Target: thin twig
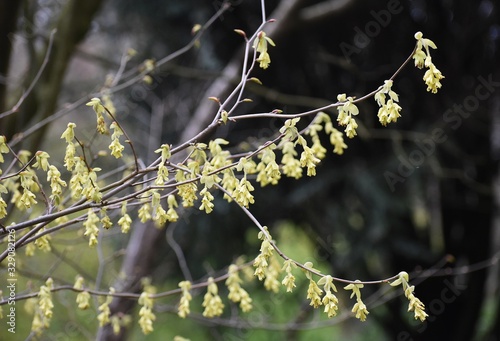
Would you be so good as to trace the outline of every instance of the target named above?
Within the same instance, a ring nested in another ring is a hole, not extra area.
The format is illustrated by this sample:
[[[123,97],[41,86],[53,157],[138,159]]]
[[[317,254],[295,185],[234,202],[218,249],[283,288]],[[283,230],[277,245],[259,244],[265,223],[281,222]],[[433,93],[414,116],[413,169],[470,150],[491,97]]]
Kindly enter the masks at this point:
[[[49,39],[47,50],[43,61],[36,75],[28,88],[23,94],[15,105],[9,110],[5,112],[0,114],[0,119],[1,119],[14,113],[17,112],[22,104],[29,95],[40,78],[49,60],[50,55],[52,48],[55,34],[57,31],[56,29],[52,29]]]

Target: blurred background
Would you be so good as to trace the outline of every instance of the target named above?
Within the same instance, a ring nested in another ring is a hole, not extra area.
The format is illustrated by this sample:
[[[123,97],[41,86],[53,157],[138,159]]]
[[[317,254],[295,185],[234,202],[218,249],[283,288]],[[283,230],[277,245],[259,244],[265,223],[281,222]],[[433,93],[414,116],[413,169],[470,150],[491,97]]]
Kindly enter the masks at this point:
[[[223,317],[211,320],[201,317],[201,291],[195,294],[191,317],[182,321],[176,314],[177,296],[157,303],[156,331],[143,339],[164,341],[178,335],[195,340],[362,340],[499,340],[500,330],[500,210],[500,10],[496,1],[416,0],[363,1],[359,0],[266,0],[267,17],[278,19],[264,28],[277,45],[270,48],[271,64],[267,70],[254,70],[263,85],[250,85],[246,96],[254,101],[239,107],[238,114],[279,110],[291,114],[333,103],[339,93],[360,97],[384,83],[413,51],[417,30],[439,47],[432,51],[433,61],[446,78],[437,94],[428,93],[422,79],[424,72],[411,63],[397,75],[392,89],[400,95],[401,119],[383,128],[376,118],[378,107],[373,98],[359,104],[358,137],[347,141],[348,148],[341,157],[330,152],[318,168],[316,177],[282,181],[276,186],[256,187],[254,215],[264,224],[289,256],[302,262],[311,261],[325,273],[348,279],[377,280],[407,270],[416,286],[416,294],[425,304],[430,318],[419,324],[407,310],[407,300],[393,291],[365,285],[363,292],[370,314],[365,324],[351,318],[349,297],[340,292],[341,316],[328,320],[305,299],[307,283],[299,284],[292,295],[263,292],[257,280],[246,285],[256,305],[252,314],[243,314],[229,304]],[[63,156],[59,136],[70,120],[93,135],[95,120],[86,107],[71,104],[83,98],[83,104],[106,83],[107,74],[116,74],[129,48],[137,52],[126,66],[125,74],[140,67],[145,59],[159,60],[189,43],[193,26],[205,22],[224,5],[224,1],[38,0],[0,2],[0,112],[10,110],[41,68],[53,28],[57,27],[48,61],[38,83],[15,114],[0,116],[0,133],[16,143],[16,148],[53,150]],[[85,247],[86,241],[70,231],[53,237],[53,253],[24,261],[20,267],[26,288],[51,276],[61,283],[72,283],[75,273],[87,273],[90,279],[105,268],[99,287],[104,290],[120,280],[124,290],[137,291],[140,277],[149,276],[159,291],[172,289],[187,276],[172,245],[181,248],[191,277],[196,281],[217,273],[241,255],[251,259],[258,253],[257,229],[237,207],[226,203],[218,194],[214,212],[208,215],[194,209],[183,212],[180,221],[153,235],[143,234],[126,237],[109,231],[103,260]],[[117,112],[146,164],[155,159],[154,150],[162,143],[176,143],[194,135],[212,118],[217,107],[206,100],[207,96],[226,97],[239,74],[244,42],[232,29],[243,29],[250,36],[262,21],[259,1],[228,1],[230,7],[212,24],[193,49],[152,72],[152,84],[139,83],[111,94]],[[76,313],[73,293],[60,293],[52,325],[42,340],[70,339],[114,339],[107,328],[99,331],[94,311]],[[220,128],[213,136],[228,139],[231,148],[241,145],[256,146],[274,135],[283,120],[246,120]],[[136,307],[133,301],[114,301],[114,312],[132,313]],[[18,336],[28,334],[32,318],[20,311]],[[138,339],[141,331],[135,323],[117,339]],[[129,282],[119,277],[131,263],[141,266]],[[130,251],[135,242],[142,248],[142,259]],[[41,127],[34,126],[43,119],[51,122]]]

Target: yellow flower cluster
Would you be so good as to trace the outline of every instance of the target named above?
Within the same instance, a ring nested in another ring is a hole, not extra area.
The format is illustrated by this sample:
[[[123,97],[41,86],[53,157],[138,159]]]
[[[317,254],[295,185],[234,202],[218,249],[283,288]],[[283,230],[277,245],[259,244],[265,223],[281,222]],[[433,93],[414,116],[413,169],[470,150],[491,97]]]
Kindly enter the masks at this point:
[[[84,310],[88,309],[90,306],[90,295],[88,291],[82,291],[77,295],[76,302],[78,304],[78,308]],[[73,287],[76,289],[81,290],[83,289],[84,279],[82,276],[77,276],[76,279],[75,283]]]
[[[393,84],[393,80],[386,80],[380,91],[377,92],[374,97],[376,101],[379,106],[378,117],[381,124],[385,126],[389,123],[398,121],[397,120],[400,116],[399,112],[403,109],[398,105],[399,98],[397,94],[391,89]],[[386,100],[386,95],[390,98]]]
[[[395,286],[402,285],[404,292],[406,297],[409,301],[408,311],[414,311],[414,315],[415,319],[419,319],[422,323],[429,315],[425,312],[425,306],[414,294],[415,287],[409,285],[409,277],[408,273],[404,272],[399,272],[398,279],[391,283],[390,286]]]
[[[366,317],[369,313],[364,303],[361,298],[361,294],[360,289],[364,287],[365,286],[359,282],[361,281],[357,280],[356,279],[355,283],[352,283],[344,287],[345,290],[352,290],[352,292],[350,298],[351,298],[356,295],[356,302],[352,309],[352,311],[355,315],[355,317],[362,321],[366,321]]]
[[[86,105],[92,107],[92,108],[96,114],[97,122],[97,131],[101,134],[108,134],[108,130],[103,114],[107,113],[105,108],[102,104],[99,98],[92,98],[90,102],[86,103]]]
[[[287,293],[288,292],[292,292],[294,287],[296,287],[295,282],[295,277],[292,273],[292,269],[297,267],[297,266],[293,261],[292,259],[289,259],[284,262],[282,269],[286,272],[286,275],[282,281],[282,286],[283,284],[286,288]]]
[[[123,132],[120,127],[116,122],[112,122],[109,128],[113,130],[111,137],[112,141],[108,148],[111,150],[111,155],[118,159],[122,157],[123,155],[122,153],[124,149],[124,146],[120,143],[119,139],[123,134]]]
[[[51,251],[51,247],[49,242],[51,239],[50,235],[46,234],[44,234],[45,228],[38,230],[37,234],[37,238],[34,243],[39,249],[45,252],[47,252]]]
[[[192,207],[197,199],[198,198],[196,194],[198,186],[195,182],[189,182],[184,184],[176,186],[178,190],[178,194],[182,199],[182,207]],[[179,183],[188,180],[184,171],[179,169],[176,173],[175,180]]]
[[[322,291],[314,280],[310,279],[309,280],[309,284],[307,292],[307,297],[310,301],[310,305],[314,307],[314,308],[318,308],[322,303],[321,297],[322,293]]]
[[[93,209],[88,209],[87,214],[87,218],[83,225],[85,228],[84,236],[88,236],[89,238],[89,246],[93,246],[97,245],[98,241],[98,238],[97,238],[99,231],[97,224],[100,220],[98,216],[95,213]]]
[[[38,295],[38,304],[35,309],[35,312],[31,330],[38,335],[45,329],[49,327],[51,318],[52,318],[54,305],[53,304],[51,291],[53,287],[53,282],[52,278],[48,278],[45,283],[46,284],[41,286]]]
[[[75,123],[69,122],[66,129],[63,133],[60,138],[65,140],[67,144],[64,159],[64,165],[68,171],[72,171],[75,166],[77,157],[76,156],[76,145],[74,141],[75,138],[74,129],[77,125]]]
[[[127,212],[127,203],[125,200],[122,204],[121,211],[122,216],[121,217],[118,221],[118,225],[120,226],[122,234],[123,233],[128,233],[130,229],[132,222],[132,220],[130,216]]]
[[[324,112],[320,111],[315,117],[311,123],[306,130],[306,134],[312,137],[313,145],[311,148],[315,154],[318,158],[322,159],[326,156],[326,152],[325,148],[321,145],[320,138],[318,132],[324,129],[325,133],[329,134],[330,139],[330,143],[334,146],[333,152],[339,155],[342,155],[347,146],[344,142],[343,135],[340,131],[333,127],[333,124],[329,115]]]
[[[264,226],[265,233],[261,231],[259,232],[258,237],[262,241],[259,255],[255,259],[253,263],[255,270],[254,274],[261,282],[265,278],[266,274],[266,270],[269,265],[269,258],[273,255],[274,249],[269,240],[267,235],[270,237],[267,227]]]
[[[152,312],[153,306],[153,300],[148,296],[153,293],[151,290],[146,290],[139,296],[138,304],[142,306],[139,311],[139,315],[140,317],[138,323],[144,335],[150,334],[154,330],[153,326],[153,322],[156,318],[155,314]]]
[[[181,289],[182,293],[180,301],[178,308],[178,316],[182,318],[184,318],[188,315],[190,314],[190,301],[192,300],[192,296],[189,291],[190,291],[192,284],[188,281],[181,281],[178,285]]]
[[[20,184],[23,190],[22,194],[19,195],[18,191],[15,192],[12,200],[10,201],[15,202],[17,208],[22,209],[29,209],[33,205],[37,204],[36,197],[35,193],[40,191],[40,188],[38,184],[38,180],[36,174],[32,170],[28,168],[28,169],[19,173]],[[17,201],[12,201],[15,199]]]
[[[220,297],[218,294],[218,289],[217,285],[212,277],[208,277],[208,282],[207,291],[204,297],[202,305],[205,308],[203,312],[203,316],[210,318],[218,316],[222,314],[224,306]]]
[[[111,311],[109,307],[109,305],[112,301],[113,297],[112,295],[108,295],[107,297],[106,295],[105,301],[98,307],[98,311],[100,312],[97,317],[98,322],[101,327],[106,325],[110,323],[110,319]],[[115,293],[115,289],[111,287],[109,292],[110,294],[114,294]]]
[[[423,37],[422,31],[415,34],[415,39],[417,40],[417,44],[416,49],[412,57],[414,58],[415,66],[420,69],[424,67],[428,68],[424,75],[423,79],[428,87],[427,86],[427,91],[431,91],[433,93],[437,93],[438,89],[442,87],[441,79],[445,78],[442,74],[440,70],[436,67],[432,61],[429,48],[437,49],[435,43],[431,40]]]
[[[357,130],[358,125],[353,116],[359,115],[359,110],[355,104],[353,103],[354,99],[353,97],[347,97],[346,94],[339,94],[336,99],[343,104],[337,107],[338,109],[338,115],[337,120],[340,125],[346,127],[344,131],[347,137],[352,138],[357,135],[356,128]]]
[[[249,295],[247,291],[241,287],[241,283],[243,282],[239,276],[238,272],[238,268],[235,264],[230,264],[228,271],[228,277],[225,283],[229,291],[228,298],[232,301],[236,303],[240,303],[240,307],[243,312],[249,312],[252,308],[252,300]]]
[[[263,69],[267,69],[271,61],[269,55],[267,51],[268,45],[275,46],[275,44],[271,38],[267,36],[264,31],[260,31],[257,35],[257,38],[254,40],[253,47],[260,56],[255,60],[259,62],[259,66]]]
[[[281,175],[280,168],[276,161],[276,156],[273,150],[277,148],[275,144],[272,144],[267,147],[260,153],[258,157],[261,161],[257,164],[256,171],[258,172],[257,177],[257,182],[263,187],[269,184],[276,185],[280,179]]]
[[[4,162],[4,158],[2,154],[6,154],[9,153],[9,148],[6,142],[6,137],[2,135],[0,135],[0,163],[2,163]],[[2,174],[2,170],[0,168],[0,175]]]
[[[278,260],[277,261],[277,256],[273,254],[269,259],[269,266],[265,270],[264,288],[269,291],[273,291],[274,293],[278,293],[280,288],[281,282],[277,279],[281,271],[281,266]]]
[[[323,285],[323,287],[325,294],[322,300],[322,303],[324,307],[324,311],[328,316],[330,318],[334,317],[337,313],[338,307],[338,300],[333,292],[338,292],[333,282],[333,278],[329,275],[327,275],[323,277],[318,281],[318,285]]]

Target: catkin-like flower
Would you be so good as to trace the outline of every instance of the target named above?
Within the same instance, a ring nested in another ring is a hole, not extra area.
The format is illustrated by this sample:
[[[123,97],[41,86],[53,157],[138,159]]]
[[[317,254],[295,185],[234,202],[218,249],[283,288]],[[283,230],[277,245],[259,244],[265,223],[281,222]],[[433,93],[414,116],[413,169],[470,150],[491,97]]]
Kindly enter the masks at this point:
[[[37,335],[41,334],[42,330],[48,328],[53,314],[53,310],[54,306],[53,304],[51,291],[53,287],[53,282],[52,278],[47,278],[45,285],[41,285],[38,295],[38,305],[36,305],[34,316],[31,329]]]
[[[101,202],[102,194],[100,191],[100,187],[98,186],[97,179],[97,172],[102,170],[100,169],[102,168],[95,167],[90,169],[86,175],[85,180],[86,180],[82,193],[89,200],[91,200],[95,202]]]
[[[38,169],[42,169],[43,171],[47,171],[49,164],[48,159],[50,158],[49,154],[43,151],[37,151],[35,155],[35,160],[37,161],[33,164],[33,168]]]
[[[100,312],[97,317],[98,323],[99,321],[99,326],[105,326],[105,325],[110,323],[110,319],[111,311],[109,307],[109,305],[112,301],[113,297],[110,295],[105,297],[105,301],[98,307],[98,311]],[[115,290],[115,289],[111,287],[110,290],[110,294],[114,294]]]
[[[106,134],[108,131],[103,115],[106,111],[99,98],[92,98],[90,102],[86,103],[87,106],[91,106],[96,114],[97,122],[97,131],[101,134]]]
[[[190,314],[190,301],[192,300],[192,296],[189,291],[190,291],[191,287],[191,282],[187,281],[181,281],[178,286],[181,288],[182,292],[178,308],[178,316],[182,318],[188,317],[186,316]]]
[[[348,285],[343,288],[346,290],[352,290],[350,297],[356,296],[356,302],[353,307],[352,311],[355,315],[355,317],[362,321],[365,321],[367,316],[369,313],[367,309],[365,304],[362,302],[360,289],[364,287],[364,285],[358,280],[355,281],[355,282]]]
[[[66,129],[63,133],[60,138],[65,140],[67,144],[64,159],[64,165],[68,171],[72,170],[75,164],[76,147],[73,141],[75,137],[74,130],[77,124],[69,122]]]
[[[36,195],[32,192],[38,192],[39,190],[38,181],[36,175],[33,170],[29,169],[20,173],[19,174],[20,183],[23,191],[19,199],[19,203],[17,207],[23,209],[29,209],[33,205],[37,204]]]
[[[254,259],[253,266],[255,267],[254,276],[257,276],[261,282],[266,276],[266,271],[269,265],[269,258],[273,255],[274,249],[268,238],[271,238],[268,231],[266,226],[264,229],[268,233],[269,237],[263,232],[259,232],[258,237],[262,241],[259,255]]]
[[[425,311],[425,305],[414,295],[414,291],[415,287],[409,285],[409,277],[408,273],[404,272],[400,272],[397,279],[389,285],[394,286],[402,285],[405,295],[409,301],[408,311],[414,311],[414,315],[415,319],[419,319],[422,323],[429,316]]]
[[[322,285],[326,295],[323,296],[322,303],[324,307],[324,311],[328,316],[329,318],[333,317],[337,314],[338,306],[338,300],[333,292],[338,292],[333,282],[333,278],[329,275],[323,277],[318,281],[318,285]]]
[[[40,289],[38,296],[39,298],[39,305],[40,309],[45,317],[49,319],[52,317],[52,310],[54,306],[52,301],[52,297],[51,290],[53,287],[53,282],[52,278],[48,278],[45,284],[46,285],[41,286]]]
[[[210,318],[218,316],[222,314],[224,306],[220,297],[218,294],[218,290],[217,285],[212,277],[208,277],[208,282],[207,291],[204,297],[202,305],[205,308],[203,312],[203,316]]]
[[[210,141],[208,145],[208,149],[209,149],[212,156],[210,161],[210,165],[215,169],[221,168],[232,163],[229,159],[230,152],[222,149],[221,145],[228,145],[229,142],[221,138],[217,138]]]
[[[339,102],[344,102],[342,105],[337,107],[339,113],[337,119],[339,125],[346,127],[345,132],[347,137],[352,138],[357,135],[356,128],[357,130],[358,125],[353,116],[359,115],[359,110],[354,103],[354,97],[347,97],[346,94],[338,94],[337,98]]]
[[[241,283],[243,282],[239,276],[238,269],[236,265],[233,264],[229,266],[228,274],[229,275],[225,283],[229,291],[228,298],[232,301],[236,303],[240,303],[240,307],[243,312],[249,312],[252,308],[252,300],[249,295],[247,291],[241,287]]]
[[[87,214],[87,218],[83,225],[85,228],[84,236],[88,236],[89,238],[89,246],[93,246],[97,245],[98,241],[97,237],[99,232],[99,227],[98,229],[97,223],[100,221],[99,218],[92,209],[89,209]]]
[[[233,201],[232,195],[231,197],[232,194],[239,184],[239,180],[236,177],[234,173],[234,169],[232,168],[228,168],[223,171],[223,176],[221,182],[222,187],[229,193],[225,192],[223,198],[229,202]]]
[[[142,204],[138,211],[138,216],[141,222],[144,223],[152,219],[151,210],[151,205],[147,202],[146,202]]]
[[[100,214],[101,212],[101,217],[100,221],[103,228],[107,229],[111,228],[113,224],[110,219],[105,208],[102,208]]]
[[[4,158],[2,154],[5,154],[9,152],[9,149],[6,142],[6,137],[2,135],[0,135],[0,163],[2,163],[4,162]],[[0,169],[0,174],[2,174],[1,170]]]
[[[110,127],[113,131],[111,138],[112,141],[108,148],[111,150],[111,155],[118,159],[122,157],[122,153],[124,149],[124,146],[120,143],[119,139],[123,134],[123,132],[120,127],[116,122],[112,122],[110,126]]]
[[[279,132],[284,135],[282,140],[288,141],[292,141],[292,142],[297,138],[299,134],[296,124],[300,121],[300,117],[296,117],[298,118],[289,119],[285,121],[284,126],[279,129]]]
[[[319,159],[314,155],[313,151],[310,147],[306,146],[303,146],[304,150],[301,154],[300,161],[302,167],[307,167],[307,176],[315,176],[316,174],[316,165],[320,163],[320,159]]]
[[[162,144],[159,149],[155,150],[155,153],[161,153],[161,159],[162,163],[165,163],[171,156],[171,154],[170,145],[166,144]]]
[[[268,47],[268,42],[272,46],[276,46],[272,39],[268,37],[264,31],[260,31],[257,35],[257,38],[254,40],[253,47],[259,55],[257,59],[259,66],[263,69],[267,69],[271,61],[269,55],[267,51]]]
[[[283,156],[281,162],[283,166],[283,172],[286,176],[291,177],[298,179],[302,176],[302,170],[300,161],[296,157],[298,154],[292,141],[285,141],[282,148]]]
[[[205,188],[199,193],[202,197],[201,201],[202,203],[199,208],[199,210],[203,210],[208,214],[212,212],[214,206],[213,202],[214,198],[212,194],[210,192],[207,187],[203,187]]]
[[[282,285],[283,285],[287,288],[286,292],[292,292],[294,287],[296,287],[295,282],[295,277],[292,273],[292,269],[297,267],[297,266],[293,261],[292,259],[289,259],[284,262],[282,269],[286,272],[286,275],[282,281]]]
[[[167,214],[167,220],[171,222],[175,222],[177,221],[179,217],[175,209],[176,207],[177,209],[178,205],[175,196],[171,194],[167,198],[168,207]]]
[[[158,167],[157,177],[155,181],[155,185],[160,186],[166,185],[165,184],[165,182],[168,181],[168,170],[167,166],[164,165],[166,164],[160,164]]]
[[[321,297],[322,291],[314,280],[310,279],[308,288],[307,293],[307,297],[310,301],[310,305],[314,307],[315,308],[319,307],[322,303]]]
[[[78,308],[84,310],[89,308],[90,306],[90,295],[87,291],[83,291],[77,294],[76,303],[78,304]],[[79,290],[83,289],[83,285],[84,279],[82,276],[77,276],[77,278],[74,285],[74,288]]]
[[[140,317],[138,322],[144,335],[150,334],[154,330],[153,326],[153,322],[156,318],[155,314],[152,312],[153,306],[153,300],[149,297],[149,293],[145,291],[141,295],[138,301],[139,305],[143,305],[139,311],[139,315]]]
[[[121,210],[122,217],[118,220],[118,224],[121,228],[121,232],[124,233],[128,233],[130,229],[132,223],[132,219],[131,218],[127,212],[127,203],[123,201],[122,205]]]
[[[7,216],[7,212],[6,207],[7,209],[7,204],[1,196],[0,197],[0,219],[5,218],[3,217]],[[0,193],[2,193],[2,185],[0,185]]]
[[[280,288],[280,282],[278,279],[281,269],[280,265],[275,256],[274,255],[269,258],[269,265],[266,269],[265,272],[265,276],[264,285],[265,289],[269,291],[273,291],[274,293],[278,293]]]
[[[334,148],[333,152],[339,155],[342,155],[347,147],[347,146],[344,141],[343,135],[344,134],[335,128],[334,129],[332,122],[330,121],[325,124],[325,131],[330,134],[330,142],[334,147]]]
[[[423,37],[422,32],[418,32],[414,35],[417,42],[416,48],[414,54],[412,56],[415,62],[415,66],[420,69],[424,67],[428,68],[424,75],[423,79],[427,86],[427,91],[431,91],[433,93],[437,93],[438,89],[442,87],[441,79],[445,78],[442,74],[440,70],[436,67],[432,61],[432,58],[430,54],[430,48],[437,49],[437,47],[433,41],[429,39]]]
[[[78,304],[78,308],[84,310],[88,309],[90,306],[90,299],[91,297],[89,293],[90,292],[84,291],[82,292],[81,292],[77,295],[76,302]]]
[[[437,93],[438,89],[442,87],[441,80],[441,79],[445,78],[442,74],[440,70],[432,63],[430,63],[429,68],[425,73],[423,78],[427,86],[427,91],[431,91],[433,94]]]
[[[47,172],[47,181],[50,181],[51,193],[50,197],[54,202],[57,205],[59,205],[61,201],[62,189],[62,187],[66,187],[67,183],[61,179],[61,174],[57,168],[53,165],[50,165]]]
[[[197,186],[195,182],[191,182],[181,185],[177,186],[178,191],[178,195],[182,198],[182,207],[192,207],[197,199]],[[175,178],[177,182],[181,182],[187,180],[184,171],[178,170]]]
[[[37,232],[37,236],[40,235],[42,236],[38,237],[37,238],[34,243],[39,249],[45,252],[47,252],[51,251],[50,240],[51,238],[49,234],[41,235],[45,231],[45,227]]]
[[[236,202],[237,202],[244,207],[247,208],[249,207],[249,204],[253,204],[255,202],[253,196],[250,192],[254,191],[254,188],[250,182],[246,179],[245,175],[240,181],[237,187],[236,188],[233,192],[233,196]]]
[[[385,80],[384,84],[381,89],[381,90],[376,93],[374,97],[377,103],[380,107],[378,112],[378,116],[380,123],[384,126],[392,122],[396,122],[400,115],[401,108],[398,104],[399,98],[397,94],[391,89],[393,84],[393,80]],[[386,100],[386,95],[390,98]]]
[[[369,313],[367,309],[366,310],[366,305],[360,300],[362,299],[357,299],[357,301],[354,306],[353,305],[352,311],[355,315],[355,317],[361,321],[366,321],[366,318]]]
[[[273,150],[276,148],[276,145],[272,144],[264,149],[259,155],[261,162],[258,164],[256,169],[258,173],[257,180],[261,185],[263,187],[269,184],[276,185],[281,177],[280,169],[276,161],[276,156]]]

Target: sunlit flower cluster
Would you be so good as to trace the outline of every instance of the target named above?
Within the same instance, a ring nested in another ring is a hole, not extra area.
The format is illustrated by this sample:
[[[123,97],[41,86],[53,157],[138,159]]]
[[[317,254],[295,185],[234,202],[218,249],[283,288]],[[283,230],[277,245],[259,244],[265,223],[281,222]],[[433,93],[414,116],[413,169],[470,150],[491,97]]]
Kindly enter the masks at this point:
[[[398,279],[391,283],[391,286],[395,286],[402,285],[403,290],[406,297],[409,301],[408,311],[414,311],[414,315],[415,319],[419,319],[422,323],[429,316],[425,311],[425,306],[414,294],[415,286],[410,286],[408,282],[409,280],[409,276],[407,272],[402,272],[398,275]]]
[[[267,36],[265,32],[263,30],[257,34],[257,37],[254,42],[253,47],[259,55],[256,61],[259,61],[259,66],[263,69],[267,69],[271,61],[268,52],[268,44],[275,47],[275,44],[271,38]]]
[[[353,283],[349,284],[343,288],[346,290],[351,290],[352,292],[350,298],[352,298],[356,295],[356,302],[353,307],[352,311],[355,315],[356,318],[362,321],[365,321],[367,316],[369,313],[366,306],[362,300],[361,298],[361,294],[360,289],[364,287],[364,285],[358,280]]]
[[[337,120],[339,125],[346,127],[344,131],[347,137],[352,138],[357,135],[356,129],[359,127],[356,121],[353,116],[359,115],[359,110],[354,103],[354,98],[349,96],[348,98],[345,94],[338,94],[337,99],[342,105],[337,107],[338,111],[338,115]]]
[[[440,70],[436,67],[432,61],[429,48],[436,49],[438,48],[433,41],[429,39],[423,37],[422,31],[415,34],[415,39],[417,40],[417,44],[416,49],[413,55],[413,58],[415,62],[415,66],[420,69],[424,67],[429,68],[425,73],[423,78],[427,86],[427,91],[431,91],[433,93],[437,93],[438,89],[442,87],[441,79],[445,78],[442,74]]]
[[[381,90],[376,93],[374,97],[376,101],[379,106],[378,116],[380,123],[384,126],[392,122],[396,122],[400,115],[401,108],[398,103],[399,99],[398,95],[391,89],[393,84],[393,80],[386,80],[381,88]],[[385,97],[389,95],[389,98]]]

